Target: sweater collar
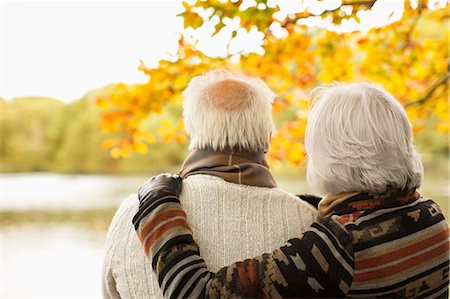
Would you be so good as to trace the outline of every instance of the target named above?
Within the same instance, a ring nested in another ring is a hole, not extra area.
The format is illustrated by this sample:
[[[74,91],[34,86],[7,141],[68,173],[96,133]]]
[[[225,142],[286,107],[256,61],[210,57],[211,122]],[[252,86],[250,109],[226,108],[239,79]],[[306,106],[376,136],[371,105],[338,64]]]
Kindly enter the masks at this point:
[[[337,214],[339,215],[351,213],[358,211],[370,212],[376,210],[406,205],[411,203],[419,199],[420,194],[414,190],[407,191],[402,191],[394,193],[384,194],[378,194],[376,195],[363,192],[364,193],[352,193],[330,194],[324,197],[319,204],[319,213],[322,215],[328,215]]]

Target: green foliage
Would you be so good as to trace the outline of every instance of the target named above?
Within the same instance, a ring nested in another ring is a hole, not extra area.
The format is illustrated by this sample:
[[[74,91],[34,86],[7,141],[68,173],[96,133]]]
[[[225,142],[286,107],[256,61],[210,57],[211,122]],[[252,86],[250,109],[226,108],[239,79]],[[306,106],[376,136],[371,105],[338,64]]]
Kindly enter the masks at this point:
[[[64,121],[62,113],[65,108],[63,103],[56,100],[44,98],[20,98],[11,102],[1,101],[0,108],[2,112],[0,117],[2,142],[0,148],[2,159],[1,171],[40,171],[55,167],[53,155],[58,147],[61,140],[61,131],[58,129]]]
[[[56,169],[65,172],[74,172],[72,171],[87,173],[96,172],[100,169],[109,172],[115,172],[119,163],[112,162],[109,157],[99,150],[102,139],[102,134],[97,127],[97,119],[99,115],[98,109],[89,101],[89,97],[84,97],[83,99],[67,106],[62,115],[66,122],[60,127],[63,137],[55,155]]]
[[[0,146],[1,164],[0,172],[19,172],[52,171],[71,173],[114,173],[160,171],[165,170],[172,165],[177,165],[171,170],[176,171],[187,153],[187,144],[155,144],[146,155],[134,155],[128,159],[113,160],[108,153],[100,150],[101,145],[106,136],[98,127],[99,109],[93,102],[93,96],[105,91],[103,89],[88,94],[76,102],[66,104],[58,100],[43,98],[18,98],[11,101],[0,100],[0,127],[1,141]],[[167,112],[162,113],[159,118],[148,119],[144,125],[149,132],[156,131],[161,124],[162,119],[173,119],[180,118],[182,112],[177,108],[168,107]]]

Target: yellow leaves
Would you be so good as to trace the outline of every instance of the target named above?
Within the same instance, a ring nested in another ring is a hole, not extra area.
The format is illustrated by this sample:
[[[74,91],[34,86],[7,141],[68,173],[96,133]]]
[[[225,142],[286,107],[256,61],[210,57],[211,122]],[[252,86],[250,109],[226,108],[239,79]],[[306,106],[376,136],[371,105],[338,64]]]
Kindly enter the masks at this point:
[[[450,126],[448,120],[447,122],[443,122],[439,123],[437,127],[437,131],[442,134],[448,134],[450,132],[450,128],[449,128]]]
[[[171,86],[171,81],[169,77],[164,77],[162,73],[148,69],[142,64],[141,69],[146,72],[154,74],[148,83],[144,84],[128,85],[120,83],[114,85],[109,88],[109,92],[100,96],[95,99],[96,104],[103,112],[99,121],[99,125],[102,130],[107,133],[116,133],[115,138],[106,140],[101,146],[102,150],[107,150],[111,149],[111,156],[114,158],[121,158],[128,157],[131,152],[146,153],[148,149],[146,144],[152,144],[156,142],[156,138],[152,133],[141,130],[142,122],[147,118],[149,114],[160,114],[165,103],[171,101],[173,95],[175,91]]]
[[[281,129],[277,130],[272,136],[270,149],[268,153],[269,160],[273,161],[275,160],[286,159],[288,163],[294,165],[298,165],[304,162],[305,158],[305,149],[303,143],[304,136],[306,124],[306,120],[301,118],[297,118],[296,120],[292,121],[285,122]]]
[[[112,138],[104,140],[101,145],[101,150],[105,151],[110,149],[110,154],[112,158],[116,159],[129,157],[130,153],[135,152],[143,154],[147,152],[148,148],[147,144],[152,144],[156,142],[156,138],[150,132],[144,131],[135,131],[125,137]]]
[[[172,142],[179,143],[184,143],[188,140],[187,139],[184,132],[184,125],[182,120],[179,120],[175,123],[167,119],[162,121],[162,126],[158,129],[158,133],[161,138],[162,143],[168,143]]]
[[[435,113],[443,119],[448,118],[449,109],[449,105],[448,101],[437,101],[437,102],[434,109]]]
[[[104,97],[99,97],[95,99],[95,104],[100,108],[104,110],[106,110],[108,107],[108,102],[104,99],[102,98]]]
[[[117,144],[116,140],[110,139],[106,139],[108,140],[104,140],[101,145],[101,150],[103,150],[104,151],[109,149],[113,147]]]
[[[305,150],[303,144],[299,141],[295,143],[294,143],[290,149],[287,156],[287,159],[290,163],[295,164],[301,164],[304,160],[305,156],[304,154]]]
[[[142,138],[146,143],[151,144],[157,143],[156,142],[156,137],[151,133],[147,131],[141,131],[140,133],[142,134]]]
[[[421,110],[422,110],[420,106],[412,105],[406,109],[407,114],[409,119],[413,121],[420,118],[421,116]]]
[[[203,23],[203,19],[198,13],[193,11],[191,6],[188,3],[184,2],[182,3],[185,10],[185,11],[177,15],[184,18],[184,28],[192,27],[193,29],[200,27]]]
[[[113,148],[111,151],[111,157],[114,159],[127,158],[129,155],[129,150],[125,148]]]
[[[102,130],[116,135],[102,143],[102,150],[111,150],[111,155],[116,158],[126,157],[133,152],[145,153],[150,146],[158,142],[186,143],[187,139],[181,119],[163,121],[156,132],[148,132],[142,128],[143,121],[162,112],[168,102],[181,106],[181,93],[193,77],[208,70],[226,66],[263,79],[279,97],[273,104],[273,113],[282,115],[283,124],[273,135],[269,155],[272,160],[284,159],[293,164],[302,164],[306,158],[303,142],[308,106],[306,96],[310,90],[320,83],[338,81],[372,81],[380,84],[390,92],[403,104],[424,100],[418,104],[407,106],[407,113],[414,125],[414,132],[423,131],[422,121],[433,115],[439,119],[435,129],[441,133],[448,133],[448,104],[446,95],[448,84],[441,85],[431,96],[427,96],[435,83],[447,73],[449,51],[448,46],[449,33],[446,29],[449,18],[448,9],[429,10],[425,7],[420,11],[411,9],[407,4],[403,19],[381,28],[374,28],[365,33],[356,32],[343,34],[297,24],[296,20],[311,15],[302,11],[292,16],[274,17],[278,7],[261,10],[256,5],[240,11],[241,0],[236,3],[214,0],[183,3],[185,26],[200,27],[205,19],[196,12],[207,9],[220,18],[215,30],[220,30],[224,24],[221,19],[240,17],[240,27],[247,30],[254,25],[264,34],[263,47],[265,55],[245,54],[222,58],[207,56],[196,48],[196,44],[180,35],[178,55],[168,60],[161,60],[157,68],[149,68],[141,61],[139,69],[150,78],[147,83],[134,85],[118,84],[111,86],[109,94],[99,96],[94,102],[103,112],[99,123]],[[276,37],[269,28],[272,22],[277,22],[288,31],[288,37]],[[340,22],[341,15],[329,11],[322,15],[335,17],[334,22]],[[354,5],[351,17],[366,6]],[[289,117],[284,117],[287,110]]]
[[[366,54],[358,70],[359,76],[364,80],[374,81],[380,84],[390,92],[402,103],[407,105],[407,114],[413,125],[413,132],[417,133],[424,130],[423,121],[437,115],[439,122],[436,128],[437,132],[445,132],[445,123],[448,123],[448,102],[444,90],[448,90],[448,85],[444,84],[433,93],[434,85],[447,74],[448,51],[447,36],[448,32],[441,22],[436,22],[435,18],[439,18],[443,11],[448,11],[447,9],[431,11],[424,9],[419,18],[417,12],[408,8],[403,19],[388,26],[375,30],[371,30],[358,45],[358,50]]]
[[[148,148],[144,143],[140,142],[135,142],[131,144],[131,148],[135,151],[142,154],[147,152],[148,150]]]
[[[434,112],[439,119],[439,122],[436,129],[440,133],[445,134],[449,134],[450,119],[449,102],[447,101],[437,101],[437,102],[435,106]],[[444,93],[445,96],[448,93]]]
[[[138,70],[141,71],[148,76],[149,76],[152,70],[153,69],[148,68],[145,64],[143,60],[139,60],[139,65]]]
[[[321,64],[321,68],[318,74],[318,79],[323,82],[328,83],[335,81],[348,82],[353,81],[354,75],[354,69],[355,67],[353,59],[354,55],[353,50],[351,49],[347,34],[340,35],[334,32],[326,31],[318,41],[318,52]]]

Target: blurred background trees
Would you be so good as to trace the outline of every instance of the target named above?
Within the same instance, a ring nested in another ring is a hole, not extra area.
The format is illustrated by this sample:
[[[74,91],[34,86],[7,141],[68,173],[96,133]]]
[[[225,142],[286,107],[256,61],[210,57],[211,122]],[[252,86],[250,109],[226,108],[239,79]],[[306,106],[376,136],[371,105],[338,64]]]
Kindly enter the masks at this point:
[[[97,125],[102,112],[95,104],[93,99],[99,93],[105,93],[108,87],[88,93],[83,99],[67,104],[55,99],[43,98],[18,98],[6,101],[0,98],[0,154],[2,162],[0,166],[0,172],[30,172],[49,171],[71,173],[111,173],[157,171],[168,171],[171,165],[179,165],[187,152],[184,144],[158,142],[155,146],[150,148],[146,155],[134,155],[126,159],[119,160],[111,158],[110,153],[100,150],[105,137]],[[175,119],[175,115],[179,114],[178,107],[174,113],[168,106],[165,111],[158,116],[150,118],[142,125],[147,131],[156,131],[163,119]]]

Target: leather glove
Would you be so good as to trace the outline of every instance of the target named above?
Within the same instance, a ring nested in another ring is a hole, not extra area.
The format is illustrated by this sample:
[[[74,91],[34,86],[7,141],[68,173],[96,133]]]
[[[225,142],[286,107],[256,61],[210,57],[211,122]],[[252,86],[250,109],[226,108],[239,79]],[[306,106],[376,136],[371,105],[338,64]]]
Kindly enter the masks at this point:
[[[163,201],[179,202],[179,196],[181,192],[182,180],[180,176],[176,174],[174,175],[168,173],[164,173],[153,177],[143,184],[138,191],[139,208],[132,221],[137,231],[141,220],[148,215]]]
[[[147,202],[153,202],[163,197],[168,196],[172,196],[178,198],[181,192],[182,181],[181,177],[177,174],[164,173],[156,176],[151,177],[148,181],[141,186],[138,191],[138,198],[141,205]]]

